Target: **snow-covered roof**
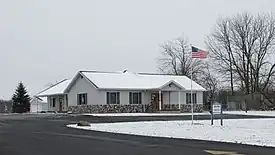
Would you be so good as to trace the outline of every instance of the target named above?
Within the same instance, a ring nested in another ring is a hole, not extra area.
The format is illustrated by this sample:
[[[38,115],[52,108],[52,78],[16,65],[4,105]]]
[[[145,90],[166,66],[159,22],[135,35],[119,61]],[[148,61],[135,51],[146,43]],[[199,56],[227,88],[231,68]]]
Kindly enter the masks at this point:
[[[75,77],[74,79],[66,79],[58,83],[51,87],[50,87],[34,96],[43,97],[53,95],[58,95],[66,93],[75,82],[76,78],[80,75],[84,76],[87,80],[97,88],[100,89],[112,89],[143,90],[157,89],[161,89],[171,83],[175,84],[184,90],[191,90],[191,79],[185,76],[166,75],[156,74],[139,73],[123,72],[109,72],[87,71],[80,71]],[[194,81],[192,81],[192,89],[195,91],[205,91],[205,89]],[[46,100],[47,103],[47,99]]]
[[[81,71],[80,74],[81,74],[88,78],[88,80],[96,86],[97,88],[102,89],[155,89],[159,89],[161,88],[168,83],[172,82],[186,90],[191,90],[191,79],[185,76],[166,75],[154,74],[137,73],[125,72],[101,72],[85,71]],[[195,91],[205,91],[205,89],[194,81],[192,81],[192,89]]]
[[[47,97],[40,97],[34,96],[31,100],[30,102],[32,103],[36,103],[36,101],[42,102],[43,103],[47,103]]]
[[[47,103],[47,97],[39,97],[39,98],[42,102]]]
[[[52,86],[37,94],[36,96],[41,97],[45,96],[54,95],[63,94],[65,89],[66,89],[69,84],[71,81],[71,79],[66,79],[64,80],[63,80],[60,82]]]

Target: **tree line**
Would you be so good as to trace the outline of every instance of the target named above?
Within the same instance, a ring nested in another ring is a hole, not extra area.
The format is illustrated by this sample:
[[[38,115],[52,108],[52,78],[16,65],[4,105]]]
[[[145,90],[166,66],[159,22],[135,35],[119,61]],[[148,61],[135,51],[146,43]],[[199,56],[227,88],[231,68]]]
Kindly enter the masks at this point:
[[[208,60],[192,59],[191,57],[190,46],[187,37],[183,36],[169,41],[160,46],[162,50],[161,56],[158,60],[158,66],[160,71],[168,74],[185,75],[189,77],[191,76],[191,67],[193,71],[192,74],[194,80],[205,87],[208,91],[208,100],[213,102],[216,92],[224,90],[230,90],[232,96],[234,96],[236,92],[241,92],[245,95],[253,99],[255,94],[260,94],[272,104],[275,105],[274,101],[269,93],[275,91],[275,64],[274,60],[275,56],[275,19],[273,14],[261,14],[255,15],[246,12],[229,17],[225,17],[218,19],[213,29],[205,41],[209,55]]]

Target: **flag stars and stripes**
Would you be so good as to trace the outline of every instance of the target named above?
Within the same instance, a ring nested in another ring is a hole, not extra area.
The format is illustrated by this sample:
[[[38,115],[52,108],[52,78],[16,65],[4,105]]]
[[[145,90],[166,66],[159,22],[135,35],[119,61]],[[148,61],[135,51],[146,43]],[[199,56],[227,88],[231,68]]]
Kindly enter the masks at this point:
[[[203,58],[201,59],[207,58],[208,53],[205,51],[196,47],[192,46],[192,58]]]

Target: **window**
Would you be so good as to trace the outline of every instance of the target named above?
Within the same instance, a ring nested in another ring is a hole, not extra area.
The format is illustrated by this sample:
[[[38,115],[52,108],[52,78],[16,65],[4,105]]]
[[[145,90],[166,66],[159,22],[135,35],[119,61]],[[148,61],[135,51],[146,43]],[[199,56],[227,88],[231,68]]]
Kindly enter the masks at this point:
[[[107,104],[120,104],[120,93],[118,92],[107,92]]]
[[[130,92],[129,95],[129,104],[141,104],[141,99],[142,101],[141,96],[141,92]]]
[[[52,98],[52,107],[55,107],[56,103],[56,98]]]
[[[186,104],[191,104],[191,93],[186,93]],[[195,103],[196,105],[197,101],[196,93],[193,93],[192,96],[192,101],[194,105]]]
[[[77,97],[77,104],[80,105],[86,105],[87,103],[87,93],[81,93],[83,94],[78,94]]]

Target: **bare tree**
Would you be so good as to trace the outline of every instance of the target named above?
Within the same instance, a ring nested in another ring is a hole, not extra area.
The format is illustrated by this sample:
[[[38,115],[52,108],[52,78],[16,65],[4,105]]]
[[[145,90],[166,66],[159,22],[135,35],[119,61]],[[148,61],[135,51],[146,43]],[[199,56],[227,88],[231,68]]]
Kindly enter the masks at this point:
[[[203,73],[203,61],[198,59],[192,59],[191,56],[191,47],[188,43],[187,39],[183,36],[176,39],[172,40],[171,40],[159,46],[162,48],[161,58],[158,58],[158,69],[162,72],[167,74],[184,75],[190,77],[191,75],[191,67],[192,69],[193,80],[198,81],[198,77]]]
[[[212,62],[217,65],[212,66],[222,75],[222,76],[225,81],[223,82],[227,82],[228,77],[230,80],[230,85],[232,96],[234,92],[234,81],[233,68],[232,53],[231,44],[228,32],[228,19],[220,19],[220,20],[217,24],[216,28],[211,36],[208,37],[208,39],[206,43],[208,46],[210,52],[210,58],[211,56],[214,61]]]
[[[209,63],[205,65],[205,69],[204,73],[200,78],[200,82],[201,80],[200,84],[206,88],[208,92],[207,100],[210,102],[214,101],[216,96],[215,96],[218,92],[219,84],[220,86],[219,82],[220,82],[216,76],[216,75]]]
[[[10,100],[1,100],[0,98],[0,113],[7,113],[12,112],[12,101]]]
[[[269,14],[260,14],[256,16],[249,13],[244,13],[228,18],[224,18],[219,20],[212,34],[208,37],[207,44],[211,53],[211,57],[216,64],[216,67],[221,74],[226,75],[225,78],[230,77],[232,93],[234,85],[239,85],[246,94],[251,94],[252,98],[255,92],[259,92],[265,95],[265,91],[272,83],[271,79],[275,76],[275,62],[269,61],[268,57],[275,52],[275,20],[273,15]]]

